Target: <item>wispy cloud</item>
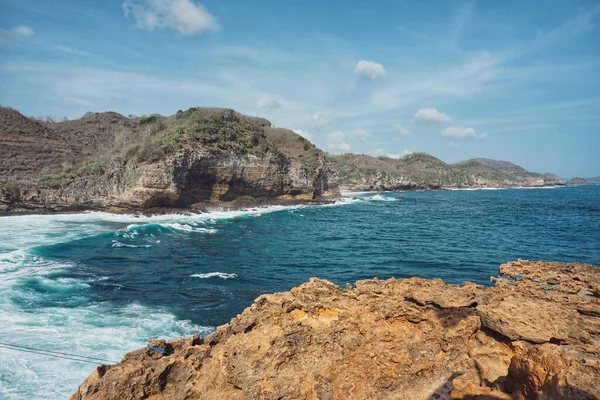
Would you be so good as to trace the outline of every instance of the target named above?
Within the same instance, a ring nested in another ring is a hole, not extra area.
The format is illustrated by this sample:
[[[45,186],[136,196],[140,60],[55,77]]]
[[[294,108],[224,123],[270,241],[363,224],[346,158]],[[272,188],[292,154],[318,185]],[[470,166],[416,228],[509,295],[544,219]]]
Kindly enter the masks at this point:
[[[35,31],[31,28],[26,26],[17,26],[17,27],[13,29],[14,34],[21,37],[31,37],[35,35]]]
[[[483,138],[482,136],[477,134],[474,128],[470,127],[458,126],[452,126],[444,129],[439,133],[443,136],[460,139],[469,138]]]
[[[16,27],[12,29],[4,29],[0,28],[0,48],[7,48],[13,46],[17,44],[21,41],[31,38],[35,35],[35,31],[31,28],[23,25]]]
[[[352,150],[351,146],[346,142],[346,134],[342,131],[336,131],[329,134],[326,139],[326,146],[329,151],[336,153],[346,153]]]
[[[364,129],[360,128],[355,130],[348,133],[347,136],[351,138],[355,139],[361,142],[365,141],[372,136],[371,133]]]
[[[559,41],[563,41],[591,29],[598,21],[598,16],[600,16],[600,5],[597,5],[591,8],[580,10],[577,14],[567,19],[560,25],[551,30],[544,32],[543,31],[539,32],[534,40],[528,48],[528,51],[538,51]]]
[[[274,98],[268,97],[261,97],[257,102],[257,104],[259,108],[264,110],[273,111],[279,109],[283,107],[282,103],[278,100]]]
[[[545,123],[547,124],[538,124],[524,125],[510,126],[502,128],[493,129],[492,131],[497,133],[504,132],[530,131],[544,129],[554,128],[556,126],[553,124],[549,124]]]
[[[196,4],[190,0],[125,0],[122,7],[126,16],[131,17],[136,21],[136,27],[148,30],[175,30],[182,35],[193,35],[208,31],[214,31],[218,29],[219,25],[216,18],[211,14],[200,4]]]
[[[393,126],[393,131],[398,133],[403,136],[410,135],[410,131],[404,128],[401,124],[398,123]]]
[[[50,48],[52,50],[57,51],[68,54],[81,56],[90,57],[99,57],[98,55],[85,51],[73,48],[68,46],[58,45],[51,45]]]

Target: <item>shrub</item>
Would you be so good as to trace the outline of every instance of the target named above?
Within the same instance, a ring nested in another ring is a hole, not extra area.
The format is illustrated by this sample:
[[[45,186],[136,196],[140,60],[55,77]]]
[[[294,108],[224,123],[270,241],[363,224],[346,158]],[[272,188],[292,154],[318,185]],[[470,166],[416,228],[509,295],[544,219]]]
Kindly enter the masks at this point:
[[[298,157],[304,171],[308,173],[314,173],[321,164],[321,151],[313,147],[310,147],[307,154],[302,157]]]
[[[73,179],[78,177],[92,175],[98,175],[102,174],[106,171],[107,163],[99,161],[90,161],[78,167],[72,167],[63,172],[47,176],[41,178],[41,182],[50,186],[58,186],[67,183]]]

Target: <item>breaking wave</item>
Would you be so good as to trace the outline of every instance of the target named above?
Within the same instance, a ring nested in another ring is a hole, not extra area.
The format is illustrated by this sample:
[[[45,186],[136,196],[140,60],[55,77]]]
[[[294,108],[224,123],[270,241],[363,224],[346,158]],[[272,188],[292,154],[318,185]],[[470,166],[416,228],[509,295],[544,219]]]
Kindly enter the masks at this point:
[[[203,273],[193,274],[189,276],[192,277],[202,279],[206,279],[216,277],[224,279],[233,279],[237,278],[237,274],[233,273],[214,272],[211,272],[207,273]]]

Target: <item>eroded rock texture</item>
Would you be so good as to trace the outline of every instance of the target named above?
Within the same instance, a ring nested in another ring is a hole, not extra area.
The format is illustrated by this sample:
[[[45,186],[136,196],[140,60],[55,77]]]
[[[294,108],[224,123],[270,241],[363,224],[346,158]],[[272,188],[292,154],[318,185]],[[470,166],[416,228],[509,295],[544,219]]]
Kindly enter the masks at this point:
[[[84,399],[448,399],[595,399],[600,397],[600,269],[587,265],[519,261],[502,265],[494,287],[488,288],[471,283],[460,286],[447,285],[440,280],[411,279],[365,280],[343,289],[327,281],[314,279],[288,292],[261,296],[241,314],[206,338],[195,337],[167,342],[150,340],[149,345],[164,350],[165,355],[149,349],[134,350],[113,367],[101,366],[79,387]],[[70,399],[78,399],[77,392]]]

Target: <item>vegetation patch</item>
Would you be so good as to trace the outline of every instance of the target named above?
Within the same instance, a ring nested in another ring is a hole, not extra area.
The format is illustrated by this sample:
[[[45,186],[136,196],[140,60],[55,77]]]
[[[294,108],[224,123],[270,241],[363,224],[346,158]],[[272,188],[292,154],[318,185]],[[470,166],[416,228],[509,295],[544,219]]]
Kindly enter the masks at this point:
[[[72,167],[61,173],[50,175],[41,178],[41,182],[50,186],[59,186],[68,182],[78,177],[93,175],[100,175],[106,172],[107,163],[99,161],[91,161],[77,167]]]
[[[263,130],[256,122],[231,110],[193,108],[176,115],[176,123],[155,138],[154,142],[167,154],[174,152],[187,145],[198,144],[204,147],[212,154],[229,154],[244,155],[249,154],[262,155],[275,150],[268,142]]]
[[[307,151],[307,154],[298,156],[298,159],[300,162],[304,171],[308,173],[314,173],[318,169],[321,164],[321,160],[322,152],[318,149],[314,147],[310,147]]]

